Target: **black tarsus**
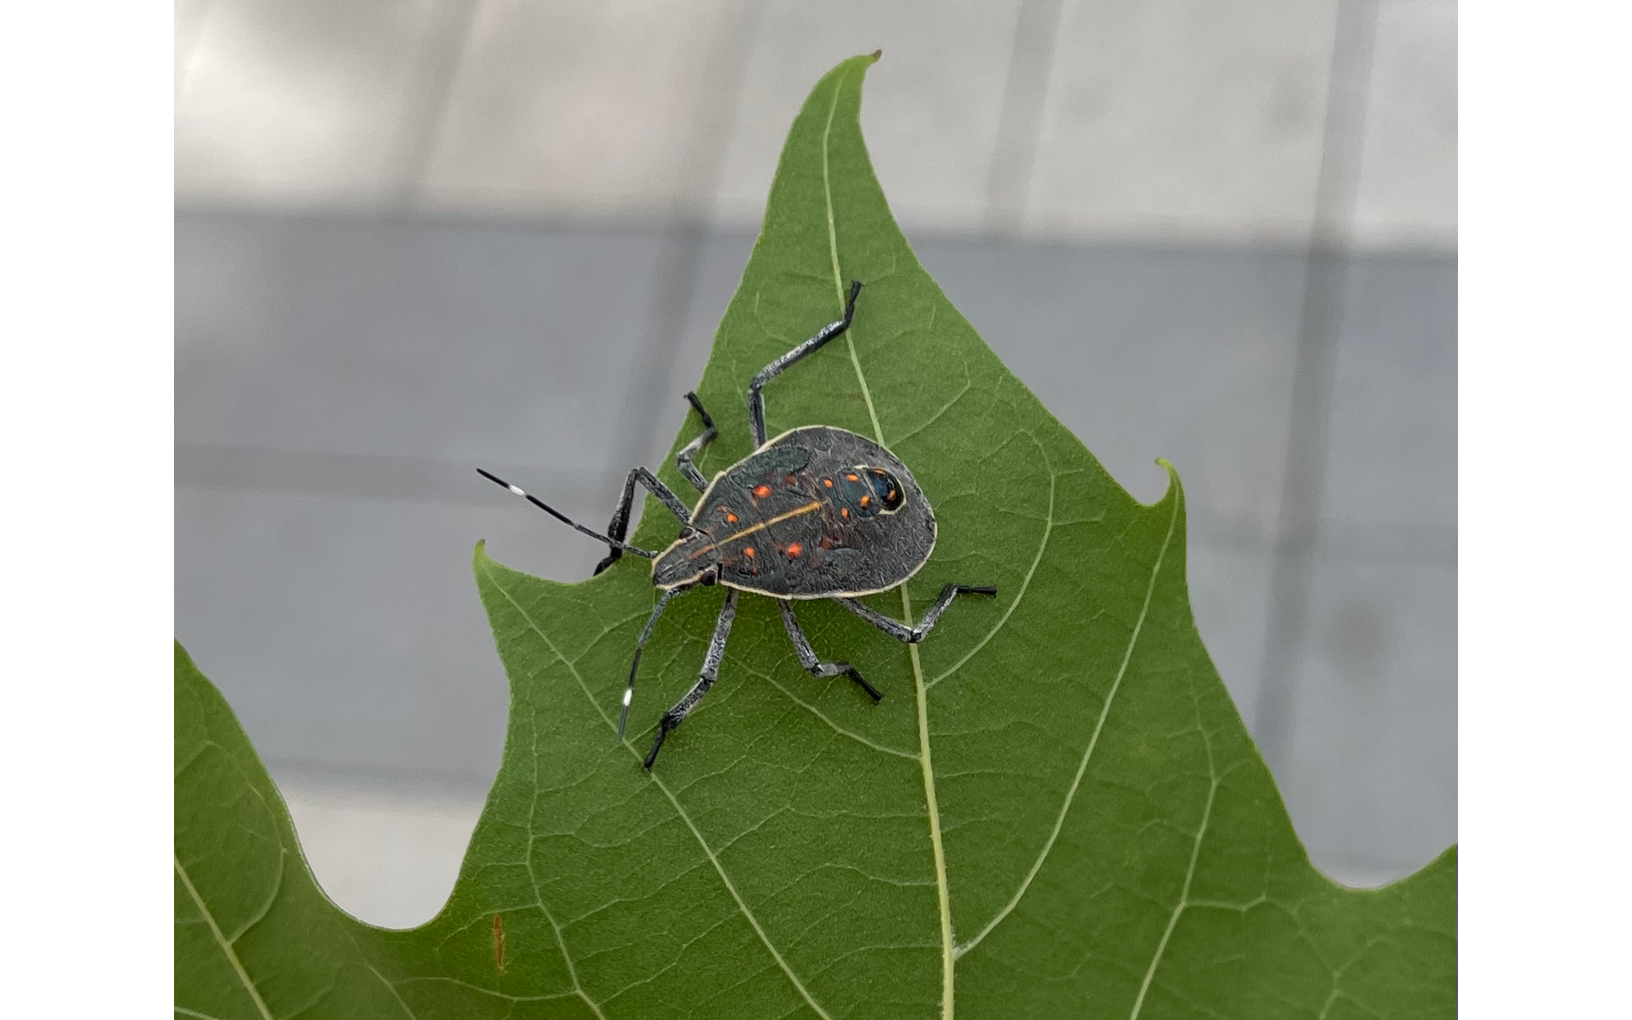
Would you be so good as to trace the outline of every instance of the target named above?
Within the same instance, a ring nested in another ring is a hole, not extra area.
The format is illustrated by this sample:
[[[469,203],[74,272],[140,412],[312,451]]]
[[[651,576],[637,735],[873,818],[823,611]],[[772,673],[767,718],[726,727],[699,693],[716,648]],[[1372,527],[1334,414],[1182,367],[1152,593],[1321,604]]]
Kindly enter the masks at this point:
[[[739,591],[733,588],[727,592],[697,681],[691,689],[662,716],[654,742],[643,763],[645,768],[650,770],[667,735],[681,723],[705,696],[716,680],[723,658],[724,651],[735,615]]]
[[[718,430],[710,414],[706,411],[695,393],[688,391],[684,397],[701,417],[706,430],[691,441],[676,454],[676,466],[682,476],[701,492],[707,490],[707,480],[695,466],[694,459],[718,434]]]
[[[871,608],[854,598],[839,596],[832,599],[888,635],[908,644],[918,644],[929,634],[940,617],[957,596],[965,594],[997,595],[996,586],[978,586],[947,584],[942,590],[934,603],[915,627],[910,627]]]
[[[660,595],[637,641],[624,696],[617,727],[618,741],[623,741],[637,674],[644,648],[659,618],[670,601],[677,595],[689,589],[691,585],[681,585],[666,590]]]
[[[694,391],[689,391],[683,396],[698,413],[704,422],[705,428],[712,430],[717,428],[711,416],[702,405],[699,399]]]
[[[821,660],[814,651],[802,629],[790,601],[779,601],[779,608],[787,633],[802,667],[813,676],[820,678],[844,674],[857,684],[877,703],[883,699],[881,693],[868,682],[854,666],[847,662]]]
[[[668,733],[679,725],[679,720],[671,721],[671,717],[666,713],[660,721],[659,730],[650,749],[643,762],[643,767],[649,771],[652,767]]]

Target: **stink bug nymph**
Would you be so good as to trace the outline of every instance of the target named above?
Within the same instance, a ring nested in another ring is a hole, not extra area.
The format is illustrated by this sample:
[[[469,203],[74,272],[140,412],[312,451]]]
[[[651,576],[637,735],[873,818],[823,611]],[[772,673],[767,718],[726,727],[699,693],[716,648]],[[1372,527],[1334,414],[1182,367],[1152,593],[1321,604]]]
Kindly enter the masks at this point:
[[[741,591],[776,598],[784,625],[802,666],[817,678],[845,674],[876,702],[883,696],[848,662],[824,661],[815,654],[795,617],[794,600],[831,599],[890,636],[909,644],[921,641],[958,594],[996,595],[996,587],[948,584],[917,626],[908,626],[861,603],[857,598],[898,587],[926,563],[936,542],[936,522],[931,508],[908,468],[880,444],[847,430],[821,425],[798,427],[767,441],[762,386],[845,331],[851,323],[862,284],[852,282],[843,316],[762,369],[749,384],[746,404],[755,451],[707,480],[693,460],[718,433],[714,422],[693,392],[685,395],[702,420],[705,430],[676,454],[676,466],[683,477],[703,493],[693,510],[643,466],[631,470],[605,535],[578,524],[534,496],[482,469],[478,472],[579,531],[610,546],[610,552],[595,569],[596,575],[629,552],[653,561],[652,582],[661,593],[637,641],[617,727],[622,741],[642,651],[666,605],[676,596],[695,587],[719,585],[729,588],[696,684],[664,714],[644,765],[650,770],[666,738],[700,702],[717,676]],[[637,548],[624,542],[637,481],[655,495],[683,524],[676,540],[661,553]]]

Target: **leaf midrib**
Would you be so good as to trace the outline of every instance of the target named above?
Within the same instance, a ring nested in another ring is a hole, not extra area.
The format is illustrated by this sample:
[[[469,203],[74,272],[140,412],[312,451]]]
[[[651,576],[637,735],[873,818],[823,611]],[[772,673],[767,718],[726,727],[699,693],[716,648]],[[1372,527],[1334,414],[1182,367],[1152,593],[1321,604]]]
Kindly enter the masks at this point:
[[[920,747],[918,757],[924,784],[926,809],[936,881],[942,964],[942,1020],[953,1020],[955,1003],[954,941],[951,920],[949,883],[930,746],[927,710],[927,687],[917,644],[908,644],[908,651],[913,673]],[[822,137],[822,175],[832,270],[841,315],[845,307],[844,281],[839,261],[829,159],[831,127],[848,73],[836,77],[833,96]],[[845,333],[846,345],[878,445],[888,448],[854,340],[854,332]],[[903,583],[900,587],[904,623],[910,627],[913,623],[909,584]]]
[[[969,943],[954,945],[951,924],[949,883],[936,792],[927,719],[927,687],[917,646],[908,646],[914,677],[922,767],[940,914],[943,973],[942,1020],[953,1020],[955,1001],[955,961],[973,949],[1018,906],[1056,844],[1125,676],[1148,615],[1161,569],[1176,530],[1181,498],[1175,494],[1169,525],[1151,569],[1145,597],[1120,664],[1074,778],[1060,807],[1053,829],[1033,865],[1008,903]],[[840,314],[845,307],[844,279],[839,261],[829,159],[831,130],[839,99],[850,74],[837,75],[821,145],[823,189],[832,269]],[[1216,776],[1196,837],[1183,891],[1156,949],[1129,1018],[1136,1020],[1176,922],[1184,909],[1216,787]],[[888,447],[854,339],[854,331],[846,331],[845,343],[878,444]],[[1019,594],[1023,597],[1044,554],[1053,524],[1053,505],[1057,478],[1050,464],[1050,519]],[[974,656],[1006,622],[1018,604],[1018,597],[984,640],[933,682],[948,678]],[[908,583],[900,585],[904,619],[909,627],[913,621]]]

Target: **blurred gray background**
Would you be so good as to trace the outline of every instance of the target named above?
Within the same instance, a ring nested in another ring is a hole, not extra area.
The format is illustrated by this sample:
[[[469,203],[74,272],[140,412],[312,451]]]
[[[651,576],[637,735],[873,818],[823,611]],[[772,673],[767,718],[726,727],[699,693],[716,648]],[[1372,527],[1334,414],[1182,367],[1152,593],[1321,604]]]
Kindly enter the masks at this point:
[[[1191,584],[1197,623],[1319,866],[1344,881],[1372,885],[1412,871],[1456,838],[1456,13],[1452,0],[984,0],[978,3],[582,0],[179,0],[176,25],[177,633],[223,689],[286,792],[320,879],[341,904],[380,924],[428,919],[446,896],[502,747],[507,688],[467,566],[478,537],[506,562],[559,580],[585,577],[602,550],[480,482],[475,464],[501,471],[592,522],[609,514],[625,470],[667,449],[753,239],[784,132],[811,84],[842,57],[883,47],[868,82],[862,119],[878,174],[921,258],[984,338],[1137,497],[1161,494],[1160,455],[1183,472],[1191,509]]]

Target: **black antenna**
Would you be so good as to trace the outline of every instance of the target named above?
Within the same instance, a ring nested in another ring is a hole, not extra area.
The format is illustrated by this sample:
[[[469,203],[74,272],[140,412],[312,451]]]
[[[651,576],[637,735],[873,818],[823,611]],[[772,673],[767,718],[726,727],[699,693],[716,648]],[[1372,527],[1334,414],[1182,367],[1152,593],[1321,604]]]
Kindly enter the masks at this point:
[[[629,545],[587,528],[575,522],[541,500],[516,486],[483,469],[477,468],[478,474],[513,493],[526,499],[534,505],[583,534],[602,542],[614,548],[623,550],[650,560],[656,558],[657,553]]]

